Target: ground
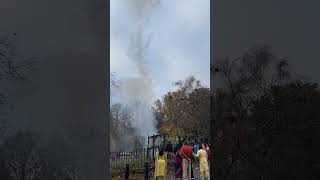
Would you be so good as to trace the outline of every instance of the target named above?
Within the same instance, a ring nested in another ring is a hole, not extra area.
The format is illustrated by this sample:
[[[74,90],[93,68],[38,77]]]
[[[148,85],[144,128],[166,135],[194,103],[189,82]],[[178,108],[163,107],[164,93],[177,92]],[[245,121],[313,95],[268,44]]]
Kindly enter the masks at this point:
[[[143,180],[144,178],[145,177],[141,174],[142,175],[136,175],[129,178],[129,180]],[[199,169],[195,168],[194,170],[194,174],[195,180],[200,180],[199,173]],[[167,180],[174,180],[174,177],[173,172],[169,172],[167,176]],[[120,177],[114,178],[111,179],[113,180],[122,180],[125,178],[118,176]],[[153,180],[153,176],[154,175],[150,174],[149,179],[152,180]]]

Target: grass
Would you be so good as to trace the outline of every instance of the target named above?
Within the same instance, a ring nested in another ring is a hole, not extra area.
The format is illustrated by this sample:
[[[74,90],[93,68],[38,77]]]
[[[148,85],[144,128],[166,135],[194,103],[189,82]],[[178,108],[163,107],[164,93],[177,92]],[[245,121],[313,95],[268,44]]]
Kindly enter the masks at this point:
[[[139,160],[138,162],[134,162],[130,164],[129,165],[129,173],[130,177],[143,177],[144,175],[144,163],[141,163]],[[126,166],[127,165],[123,164],[121,165],[112,165],[111,168],[111,175],[112,179],[122,179],[123,176],[124,178]],[[150,163],[151,162],[149,159],[149,168],[150,170],[150,167],[153,166],[153,163]],[[150,165],[151,164],[151,166]]]

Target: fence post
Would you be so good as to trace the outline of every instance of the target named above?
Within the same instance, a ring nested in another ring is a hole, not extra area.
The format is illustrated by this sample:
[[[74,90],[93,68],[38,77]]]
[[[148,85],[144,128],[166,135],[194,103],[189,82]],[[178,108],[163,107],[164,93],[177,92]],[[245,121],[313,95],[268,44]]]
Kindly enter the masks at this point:
[[[128,180],[129,178],[129,164],[126,164],[125,175],[125,180]]]
[[[145,162],[144,169],[144,179],[147,180],[148,180],[149,176],[147,175],[149,175],[149,171],[148,162]]]
[[[148,135],[148,139],[147,152],[147,159],[149,159],[149,141],[150,137]],[[144,148],[144,150],[145,150],[145,149]]]
[[[141,149],[139,150],[140,152],[140,161],[142,165],[145,158],[145,149]]]
[[[146,152],[146,158],[144,159],[149,160],[149,148],[145,149],[143,149],[144,152],[144,156]]]
[[[152,152],[153,161],[155,161],[155,156],[154,152],[155,146],[155,136],[153,133],[153,136],[152,140],[153,138]]]

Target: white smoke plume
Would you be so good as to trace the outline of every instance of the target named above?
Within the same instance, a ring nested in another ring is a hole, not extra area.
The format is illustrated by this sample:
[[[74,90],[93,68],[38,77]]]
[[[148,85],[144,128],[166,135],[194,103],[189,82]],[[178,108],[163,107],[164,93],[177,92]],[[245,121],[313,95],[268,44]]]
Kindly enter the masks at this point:
[[[135,64],[137,73],[136,76],[121,81],[120,85],[118,87],[120,98],[121,103],[125,104],[129,106],[133,109],[134,115],[134,121],[131,123],[136,130],[139,135],[145,138],[141,142],[146,145],[147,136],[156,132],[155,123],[155,117],[153,111],[152,112],[153,98],[154,96],[152,86],[152,78],[151,80],[149,69],[146,63],[145,55],[151,41],[151,34],[147,32],[147,27],[149,19],[151,16],[154,9],[160,2],[160,0],[127,0],[128,5],[131,14],[134,20],[134,26],[129,28],[133,31],[130,33],[129,45],[127,55]]]

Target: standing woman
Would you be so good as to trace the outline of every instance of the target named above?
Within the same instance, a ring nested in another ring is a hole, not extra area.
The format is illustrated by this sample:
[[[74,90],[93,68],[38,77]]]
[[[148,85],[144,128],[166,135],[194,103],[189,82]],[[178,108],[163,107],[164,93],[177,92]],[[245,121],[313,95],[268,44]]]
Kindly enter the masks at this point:
[[[175,180],[181,180],[182,178],[182,158],[179,153],[180,147],[176,147],[174,151],[174,157],[173,155],[174,163],[174,170]]]
[[[193,155],[198,158],[199,158],[200,170],[200,176],[201,180],[208,180],[209,178],[209,172],[208,159],[208,155],[206,149],[205,144],[202,144],[199,151],[197,152],[198,153]]]
[[[167,165],[167,157],[166,152],[165,154],[163,148],[160,148],[158,152],[156,153],[155,164],[155,170],[154,179],[157,180],[164,180],[166,179]]]

